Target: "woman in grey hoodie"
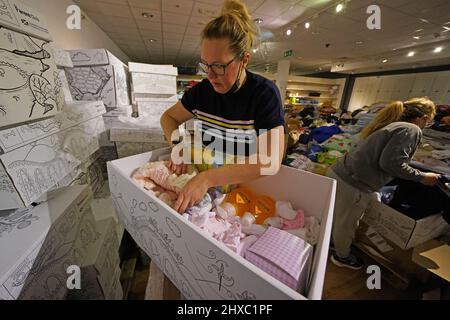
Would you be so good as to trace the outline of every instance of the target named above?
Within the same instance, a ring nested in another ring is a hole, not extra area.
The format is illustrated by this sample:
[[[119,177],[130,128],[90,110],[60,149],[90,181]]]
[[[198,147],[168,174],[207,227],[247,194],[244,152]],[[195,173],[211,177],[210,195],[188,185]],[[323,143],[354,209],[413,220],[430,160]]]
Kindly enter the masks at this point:
[[[357,227],[357,223],[368,206],[373,192],[376,192],[394,178],[398,178],[420,182],[426,185],[435,185],[438,181],[440,175],[430,172],[426,173],[413,168],[409,164],[422,138],[422,129],[431,123],[436,113],[434,103],[427,98],[417,98],[404,102],[398,101],[392,103],[379,112],[376,117],[361,133],[362,140],[354,151],[339,159],[330,169],[327,175],[337,180],[337,188],[334,219],[332,236],[336,252],[331,256],[331,261],[336,265],[353,269],[359,269],[364,265],[351,252],[351,246]]]

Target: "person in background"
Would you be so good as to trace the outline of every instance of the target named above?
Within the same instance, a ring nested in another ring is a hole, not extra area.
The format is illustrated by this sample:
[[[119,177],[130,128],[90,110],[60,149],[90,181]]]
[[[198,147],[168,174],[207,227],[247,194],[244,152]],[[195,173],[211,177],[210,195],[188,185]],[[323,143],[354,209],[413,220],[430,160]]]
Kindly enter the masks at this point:
[[[356,149],[338,160],[328,171],[327,176],[337,180],[337,188],[332,235],[335,251],[331,257],[331,261],[338,266],[359,269],[364,265],[356,256],[351,253],[351,245],[353,241],[359,220],[364,212],[368,208],[370,200],[374,196],[370,194],[376,192],[394,178],[399,178],[418,182],[431,186],[436,184],[440,176],[434,173],[422,172],[411,167],[409,163],[420,143],[422,136],[422,129],[431,123],[436,113],[434,103],[427,98],[417,98],[404,102],[398,101],[392,103],[381,110],[376,117],[361,133],[362,139]]]
[[[251,50],[257,33],[252,19],[243,3],[238,0],[229,0],[224,3],[221,14],[206,25],[201,36],[201,49],[199,67],[208,77],[185,93],[180,101],[166,111],[161,118],[161,125],[167,140],[174,143],[178,141],[171,141],[172,134],[183,123],[193,118],[196,120],[196,130],[201,133],[203,145],[206,149],[209,141],[222,141],[224,146],[231,141],[235,145],[233,157],[243,156],[248,158],[251,154],[237,154],[242,148],[241,143],[247,144],[243,149],[249,150],[249,143],[256,143],[257,147],[262,140],[268,143],[268,158],[277,160],[270,164],[274,174],[280,169],[285,147],[284,136],[284,119],[282,102],[279,90],[273,82],[247,70]],[[188,182],[181,191],[173,208],[181,214],[188,208],[199,202],[210,187],[216,187],[241,183],[258,178],[262,175],[262,168],[267,166],[260,163],[250,164],[247,160],[245,164],[234,164],[226,163],[201,172]],[[182,164],[175,165],[173,159],[168,166],[178,174],[186,171],[186,165]],[[229,139],[230,132],[234,132],[234,139]],[[278,140],[278,144],[271,143]]]

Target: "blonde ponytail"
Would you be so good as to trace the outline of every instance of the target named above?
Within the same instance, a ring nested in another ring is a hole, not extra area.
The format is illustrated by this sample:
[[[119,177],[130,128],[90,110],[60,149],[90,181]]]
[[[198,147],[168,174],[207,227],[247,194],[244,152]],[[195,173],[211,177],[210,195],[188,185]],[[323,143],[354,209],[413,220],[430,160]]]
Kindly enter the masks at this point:
[[[223,6],[222,11],[220,16],[214,19],[207,24],[202,32],[202,39],[214,39],[227,38],[230,42],[230,49],[236,56],[241,55],[245,52],[249,52],[256,39],[257,32],[252,19],[244,3],[239,0],[226,0]]]
[[[366,138],[374,132],[380,129],[393,122],[400,120],[404,111],[404,106],[403,102],[399,101],[395,101],[390,104],[382,109],[376,116],[374,120],[366,127],[361,131],[361,136],[364,140]]]
[[[427,97],[421,97],[419,98],[414,98],[404,102],[396,101],[383,108],[369,125],[361,131],[361,136],[364,140],[366,138],[376,131],[393,122],[399,121],[412,122],[416,119],[426,115],[431,119],[433,119],[436,113],[435,103]]]

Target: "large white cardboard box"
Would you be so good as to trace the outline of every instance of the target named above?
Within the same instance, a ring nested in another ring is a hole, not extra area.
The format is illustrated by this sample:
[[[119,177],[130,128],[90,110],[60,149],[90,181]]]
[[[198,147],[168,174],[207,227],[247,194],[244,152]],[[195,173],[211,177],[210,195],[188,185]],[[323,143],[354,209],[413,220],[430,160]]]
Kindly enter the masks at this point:
[[[449,230],[449,226],[443,218],[441,214],[432,215],[419,220],[415,220],[392,208],[380,202],[372,201],[370,208],[364,215],[362,219],[366,224],[372,227],[384,237],[403,249],[409,249],[421,244],[438,236]]]
[[[74,66],[71,59],[69,52],[65,50],[58,48],[53,44],[51,46],[56,66],[60,68],[73,68]]]
[[[22,125],[11,128],[0,130],[0,153],[6,153],[25,145],[68,128],[79,124],[102,115],[106,111],[102,102],[92,101],[94,102],[84,101],[74,101],[65,105],[62,112],[54,117],[36,122]]]
[[[132,73],[141,73],[160,74],[176,76],[178,75],[178,70],[177,68],[172,66],[173,65],[164,65],[146,64],[140,63],[130,62],[128,63],[129,71]]]
[[[92,198],[89,188],[85,186],[76,186],[59,190],[53,194],[49,201],[34,207],[3,213],[0,217],[0,250],[1,254],[0,265],[0,299],[63,299],[67,291],[67,267],[79,263],[79,256],[75,249],[76,238],[87,234],[82,231],[80,222],[85,213],[90,209],[89,203]],[[82,239],[86,242],[86,236]]]
[[[156,161],[159,156],[167,154],[170,149],[163,149],[113,161],[108,163],[109,183],[114,206],[120,220],[137,243],[168,277],[187,299],[321,299],[327,261],[334,206],[336,183],[333,179],[283,166],[277,176],[268,176],[246,184],[257,193],[269,195],[278,200],[290,200],[294,208],[302,208],[306,214],[318,217],[321,221],[319,241],[314,248],[313,264],[305,296],[293,290],[264,272],[222,244],[203,232],[161,201],[144,190],[130,178],[134,170],[148,161]]]
[[[78,49],[76,50],[68,50],[70,56],[73,64],[76,67],[106,66],[111,66],[114,76],[113,83],[114,81],[115,106],[106,103],[109,108],[126,106],[130,104],[129,81],[129,77],[128,66],[106,49]],[[101,70],[96,68],[93,70]]]
[[[61,83],[58,76],[51,49],[48,42],[0,27],[0,60],[1,64],[0,81],[0,127],[9,126],[21,123],[52,116],[60,112],[64,104],[61,89]]]
[[[5,210],[26,207],[36,201],[79,165],[81,162],[69,153],[63,151],[61,142],[58,138],[57,133],[31,143],[0,156],[0,175],[5,186],[0,189],[0,210]]]
[[[112,66],[108,65],[107,66],[81,67],[66,69],[65,70],[72,98],[78,101],[84,100],[89,101],[102,101],[108,109],[116,108],[116,94],[114,84],[114,71]]]
[[[39,38],[45,40],[52,40],[50,33],[48,29],[46,20],[43,14],[24,4],[23,2],[15,0],[2,0],[0,3],[0,25],[4,26],[16,31]]]
[[[168,75],[153,74],[141,73],[131,73],[132,83],[133,94],[148,94],[163,95],[172,96],[176,94],[176,76]]]

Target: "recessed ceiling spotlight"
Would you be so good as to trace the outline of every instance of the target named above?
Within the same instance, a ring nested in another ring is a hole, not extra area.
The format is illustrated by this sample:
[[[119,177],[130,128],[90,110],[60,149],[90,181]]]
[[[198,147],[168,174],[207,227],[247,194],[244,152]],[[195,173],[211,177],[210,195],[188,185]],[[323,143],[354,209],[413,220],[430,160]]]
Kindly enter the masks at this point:
[[[437,53],[441,52],[443,48],[441,47],[436,47],[433,52],[436,53]]]
[[[383,59],[382,62],[382,63],[386,63],[388,60],[387,59]]]
[[[142,17],[147,18],[153,18],[153,14],[152,14],[148,12],[142,12]]]
[[[306,22],[305,24],[305,28],[308,29],[310,28],[310,22]]]
[[[426,19],[420,18],[420,21],[424,23],[428,23],[430,22]]]
[[[410,51],[407,55],[408,57],[412,57],[416,54],[415,53],[414,51]]]
[[[338,4],[336,7],[336,12],[338,13],[342,11],[344,7],[344,5],[342,4]]]
[[[255,20],[254,18],[254,22],[258,24],[259,24],[263,23],[263,19],[260,18],[256,18]]]
[[[421,39],[421,36],[413,36],[413,40],[414,39],[418,40]]]
[[[149,42],[153,43],[157,41],[156,39],[149,39]]]
[[[252,52],[255,53],[258,51],[255,47],[253,50],[252,48]]]
[[[286,34],[288,36],[290,36],[292,34],[292,30],[291,29],[287,29]]]

